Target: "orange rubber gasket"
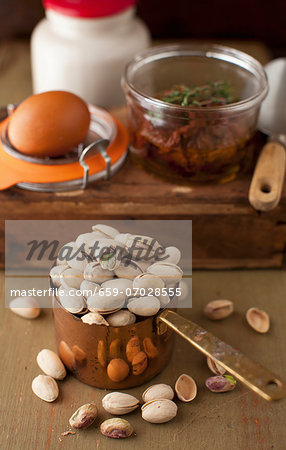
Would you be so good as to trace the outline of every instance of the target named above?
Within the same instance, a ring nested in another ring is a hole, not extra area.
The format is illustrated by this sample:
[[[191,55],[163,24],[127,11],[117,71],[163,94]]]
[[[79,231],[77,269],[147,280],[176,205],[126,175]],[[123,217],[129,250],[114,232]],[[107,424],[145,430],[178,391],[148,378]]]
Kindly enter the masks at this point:
[[[19,183],[54,183],[80,179],[83,175],[83,169],[79,162],[74,162],[69,164],[57,165],[34,164],[14,157],[6,152],[0,142],[0,191]],[[107,149],[107,153],[111,159],[111,166],[115,163],[126,153],[128,146],[128,133],[126,129],[120,121],[114,117],[110,115],[115,123],[117,130],[116,136]],[[92,175],[105,170],[105,161],[99,153],[87,159],[90,169],[89,173]],[[0,123],[0,135],[2,131],[2,128],[8,124],[10,118],[9,117]]]

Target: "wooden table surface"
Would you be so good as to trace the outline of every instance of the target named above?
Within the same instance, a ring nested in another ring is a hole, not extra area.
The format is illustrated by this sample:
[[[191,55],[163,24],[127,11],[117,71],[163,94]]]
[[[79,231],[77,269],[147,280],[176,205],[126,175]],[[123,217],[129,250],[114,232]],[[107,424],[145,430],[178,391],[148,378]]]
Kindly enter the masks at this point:
[[[32,379],[41,372],[35,361],[37,353],[44,348],[56,349],[51,311],[47,309],[34,321],[25,320],[4,308],[3,274],[1,280],[1,369],[0,373],[1,415],[0,448],[12,450],[85,449],[142,449],[146,448],[162,450],[173,449],[225,450],[231,448],[237,450],[285,450],[286,434],[285,425],[286,401],[268,403],[249,391],[240,382],[234,391],[222,394],[211,393],[204,385],[205,378],[212,375],[206,365],[205,357],[181,338],[177,338],[173,356],[168,367],[152,381],[173,385],[179,374],[186,373],[194,377],[198,386],[198,395],[191,404],[178,403],[178,416],[168,424],[157,425],[144,422],[138,410],[125,417],[134,427],[137,435],[120,442],[101,436],[98,426],[105,418],[112,417],[101,408],[101,399],[107,392],[83,384],[69,375],[66,380],[60,382],[60,395],[57,401],[51,404],[45,403],[33,394],[31,388]],[[193,308],[180,312],[192,319],[282,376],[286,371],[285,348],[286,344],[285,323],[286,273],[281,271],[195,271],[193,277]],[[61,433],[69,429],[68,419],[79,406],[90,401],[95,401],[99,408],[99,418],[91,428],[62,438]],[[221,322],[211,322],[202,315],[203,304],[214,298],[229,298],[235,302],[235,314]],[[268,334],[260,335],[251,329],[245,321],[244,314],[249,306],[258,306],[268,311],[271,317],[271,328]],[[127,390],[139,398],[146,386]]]
[[[99,422],[110,416],[101,409],[100,400],[106,392],[84,385],[70,376],[60,384],[60,397],[54,404],[48,404],[35,397],[31,389],[32,378],[40,373],[35,360],[37,353],[43,348],[56,349],[51,310],[44,310],[36,321],[27,321],[15,315],[4,307],[4,273],[0,272],[1,301],[0,328],[1,347],[0,394],[1,429],[0,434],[0,448],[5,450],[56,449],[139,449],[147,448],[162,450],[170,449],[223,450],[229,449],[242,450],[285,450],[286,434],[285,427],[286,401],[268,404],[239,383],[233,392],[222,394],[213,394],[204,387],[204,381],[210,374],[205,362],[205,358],[181,338],[177,338],[174,353],[169,365],[154,381],[173,384],[180,373],[188,373],[194,377],[198,385],[198,397],[190,404],[179,404],[178,416],[171,422],[163,425],[153,425],[143,421],[138,410],[126,417],[135,428],[136,436],[123,441],[116,441],[101,436],[98,429]],[[272,370],[285,377],[286,367],[285,349],[286,343],[285,322],[286,274],[282,271],[195,271],[193,275],[193,309],[181,311],[183,315],[191,318]],[[0,48],[0,80],[1,86],[0,101],[1,105],[20,101],[31,93],[31,86],[28,44],[19,40],[17,43],[1,43]],[[69,429],[68,420],[73,411],[88,401],[95,401],[99,407],[99,418],[90,429],[63,437],[61,433]],[[235,302],[235,313],[223,322],[215,323],[203,318],[202,311],[204,303],[216,298],[229,298]],[[258,335],[245,323],[244,312],[251,306],[257,306],[266,310],[271,315],[271,331],[265,335]],[[267,49],[252,43],[229,43],[248,52],[264,63],[268,60]],[[15,189],[10,192],[21,206],[21,193]],[[129,390],[139,398],[145,386]],[[25,209],[21,208],[12,217],[21,219]]]

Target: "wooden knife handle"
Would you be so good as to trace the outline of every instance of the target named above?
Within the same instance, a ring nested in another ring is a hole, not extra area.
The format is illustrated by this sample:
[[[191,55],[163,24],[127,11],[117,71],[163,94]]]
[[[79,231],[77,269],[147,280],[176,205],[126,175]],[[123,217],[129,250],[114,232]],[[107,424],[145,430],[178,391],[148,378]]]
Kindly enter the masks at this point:
[[[279,142],[268,142],[263,148],[258,159],[249,189],[249,202],[257,211],[268,211],[276,207],[280,200],[284,181],[286,160],[285,149]]]

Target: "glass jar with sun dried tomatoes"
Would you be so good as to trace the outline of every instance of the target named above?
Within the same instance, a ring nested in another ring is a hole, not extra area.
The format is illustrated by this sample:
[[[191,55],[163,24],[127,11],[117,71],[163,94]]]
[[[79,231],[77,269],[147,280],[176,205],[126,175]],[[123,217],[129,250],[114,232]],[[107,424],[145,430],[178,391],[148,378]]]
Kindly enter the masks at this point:
[[[249,166],[253,156],[254,146],[253,142],[260,105],[267,93],[268,88],[266,75],[260,63],[250,56],[237,50],[221,46],[211,45],[167,45],[152,48],[136,56],[126,68],[122,83],[126,95],[131,153],[142,166],[159,175],[175,181],[227,181],[234,178]]]

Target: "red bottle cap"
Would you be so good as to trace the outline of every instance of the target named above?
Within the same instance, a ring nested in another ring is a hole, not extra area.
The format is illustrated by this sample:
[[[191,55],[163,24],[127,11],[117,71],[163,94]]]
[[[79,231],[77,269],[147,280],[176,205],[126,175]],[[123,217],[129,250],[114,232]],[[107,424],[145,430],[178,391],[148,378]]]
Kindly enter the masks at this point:
[[[43,4],[45,9],[51,9],[59,13],[70,16],[79,17],[92,18],[103,17],[116,14],[136,4],[136,0],[43,0]]]

